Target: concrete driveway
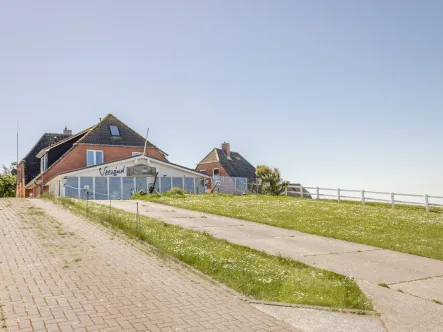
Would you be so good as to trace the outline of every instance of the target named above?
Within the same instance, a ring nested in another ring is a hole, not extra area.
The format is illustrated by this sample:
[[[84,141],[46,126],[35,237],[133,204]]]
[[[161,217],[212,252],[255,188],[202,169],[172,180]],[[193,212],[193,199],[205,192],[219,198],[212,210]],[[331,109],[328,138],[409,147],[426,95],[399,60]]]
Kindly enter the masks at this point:
[[[143,201],[138,201],[140,214],[162,220],[168,223],[199,231],[205,231],[216,237],[256,249],[293,258],[311,265],[356,278],[361,288],[372,300],[377,311],[381,313],[381,318],[389,331],[443,331],[443,305],[437,303],[443,301],[443,261],[426,258],[355,243],[308,234],[247,221],[224,217]],[[136,212],[136,201],[112,201],[112,206],[131,212]],[[381,283],[389,284],[389,289],[377,285]],[[106,201],[101,204],[110,204]]]

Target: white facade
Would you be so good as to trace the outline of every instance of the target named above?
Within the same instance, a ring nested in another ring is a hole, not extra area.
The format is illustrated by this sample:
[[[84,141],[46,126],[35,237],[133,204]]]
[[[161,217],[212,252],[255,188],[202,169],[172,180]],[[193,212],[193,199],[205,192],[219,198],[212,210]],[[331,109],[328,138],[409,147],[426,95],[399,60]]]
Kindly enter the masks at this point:
[[[179,187],[192,194],[204,193],[206,189],[206,183],[209,177],[205,175],[183,167],[154,159],[144,156],[135,156],[128,159],[98,165],[58,175],[48,182],[50,193],[56,196],[103,200],[114,199],[127,199],[131,197],[133,193],[143,190],[147,192],[149,187],[154,182],[155,172],[159,172],[155,186],[155,191],[159,192],[163,192],[175,187]],[[137,165],[142,165],[150,167],[152,172],[148,175],[128,176],[128,169]]]

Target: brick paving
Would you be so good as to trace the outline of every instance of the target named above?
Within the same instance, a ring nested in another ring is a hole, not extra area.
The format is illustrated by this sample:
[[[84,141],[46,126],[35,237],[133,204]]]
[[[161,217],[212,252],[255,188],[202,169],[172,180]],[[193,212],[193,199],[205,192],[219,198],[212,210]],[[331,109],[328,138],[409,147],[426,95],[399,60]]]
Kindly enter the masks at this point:
[[[19,331],[296,331],[292,327],[265,314],[216,285],[171,260],[158,258],[149,247],[140,245],[114,234],[103,226],[87,221],[51,203],[38,200],[10,199],[0,199],[0,319],[3,314],[6,329],[0,322],[0,330]]]

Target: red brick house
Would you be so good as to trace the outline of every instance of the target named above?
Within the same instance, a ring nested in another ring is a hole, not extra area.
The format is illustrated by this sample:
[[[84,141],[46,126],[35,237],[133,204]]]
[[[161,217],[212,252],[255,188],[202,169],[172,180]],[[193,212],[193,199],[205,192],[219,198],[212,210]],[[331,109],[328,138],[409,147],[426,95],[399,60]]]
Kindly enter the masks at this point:
[[[189,184],[185,179],[177,180],[182,177],[205,177],[195,171],[182,166],[170,163],[167,158],[168,155],[150,142],[146,141],[146,154],[142,157],[145,146],[145,138],[140,135],[114,116],[109,114],[95,125],[74,135],[67,129],[61,134],[44,134],[23,160],[18,163],[17,197],[38,196],[42,191],[46,192],[57,187],[59,196],[63,196],[64,190],[62,183],[74,172],[79,187],[82,174],[91,178],[92,184],[84,187],[93,188],[95,184],[95,178],[103,177],[99,184],[103,185],[103,179],[108,183],[109,174],[129,178],[125,169],[135,166],[135,162],[143,163],[154,169],[162,176],[169,176],[168,180],[164,180],[162,189],[166,190],[175,184],[184,188]],[[105,173],[103,170],[112,166],[117,169],[121,160],[123,172]],[[133,180],[135,190],[135,183],[139,184],[145,190],[147,186],[146,179],[141,181],[131,176],[127,183]],[[122,187],[125,179],[121,179],[120,187]],[[109,185],[105,184],[108,193]],[[54,182],[57,177],[58,186]]]
[[[230,144],[225,142],[221,145],[221,149],[215,148],[204,158],[197,164],[196,171],[201,173],[213,177],[221,176],[226,177],[234,177],[250,179],[256,179],[255,169],[241,154],[230,150]]]

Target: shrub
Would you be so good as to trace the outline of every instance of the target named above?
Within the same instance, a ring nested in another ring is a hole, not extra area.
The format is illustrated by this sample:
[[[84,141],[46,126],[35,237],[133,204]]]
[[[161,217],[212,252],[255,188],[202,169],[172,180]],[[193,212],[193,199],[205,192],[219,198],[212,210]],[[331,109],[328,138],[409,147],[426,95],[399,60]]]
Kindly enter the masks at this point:
[[[16,186],[16,176],[12,175],[12,170],[14,169],[3,166],[3,171],[0,171],[0,197],[13,197],[15,196]]]
[[[162,194],[162,195],[167,196],[184,196],[188,193],[186,191],[181,188],[177,187],[174,187],[169,190],[163,193]]]
[[[271,169],[270,167],[263,165],[258,165],[256,168],[256,174],[259,178],[260,182],[262,185],[262,192],[266,194],[275,195],[280,195],[284,193],[286,188],[290,183],[281,179],[279,170],[277,168]]]

